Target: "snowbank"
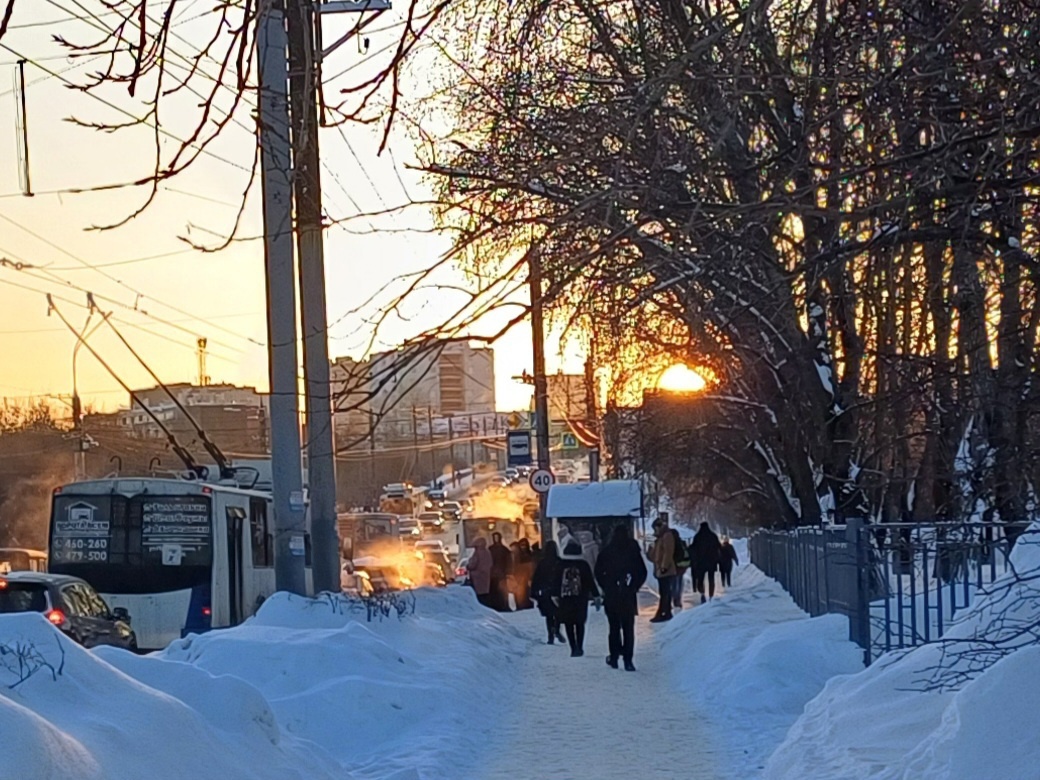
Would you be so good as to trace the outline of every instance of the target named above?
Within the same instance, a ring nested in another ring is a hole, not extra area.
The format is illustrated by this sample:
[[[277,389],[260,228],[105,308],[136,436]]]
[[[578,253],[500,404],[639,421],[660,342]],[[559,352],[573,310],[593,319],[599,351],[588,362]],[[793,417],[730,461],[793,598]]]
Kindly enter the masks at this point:
[[[1023,627],[1040,622],[1040,525],[1036,525],[1017,544],[1010,559],[1016,572],[995,583],[945,634],[942,643],[888,654],[860,674],[834,678],[808,706],[769,761],[764,776],[773,780],[804,777],[945,780],[971,780],[984,777],[1019,778],[1036,777],[1040,763],[1040,742],[1036,738],[1036,702],[1040,700],[1040,677],[1036,673],[1040,653],[1035,636],[1021,633]],[[993,641],[1002,649],[998,654],[989,652]]]
[[[0,753],[4,758],[5,775],[23,780],[58,778],[65,780],[101,780],[142,777],[170,779],[216,777],[228,780],[256,778],[315,780],[344,776],[331,759],[308,746],[283,734],[265,700],[238,682],[216,680],[197,670],[167,670],[166,690],[183,692],[190,701],[137,681],[66,638],[38,614],[5,615],[0,623],[0,640],[10,647],[29,648],[48,664],[20,683],[19,661],[9,653],[0,658]],[[131,662],[149,663],[148,659],[135,659],[128,652],[116,651]]]
[[[529,644],[498,615],[478,605],[470,589],[417,590],[415,613],[400,620],[395,615],[368,623],[364,614],[351,611],[347,600],[309,600],[281,593],[266,602],[255,617],[234,630],[210,633],[175,642],[159,655],[163,662],[187,663],[215,675],[232,675],[255,686],[265,697],[287,733],[314,740],[358,777],[387,777],[398,771],[415,770],[421,778],[453,777],[460,752],[475,749],[473,724],[491,716],[491,701],[484,691],[500,683],[511,684],[510,664]]]
[[[480,730],[472,727],[493,717],[491,687],[516,684],[511,675],[514,660],[529,644],[497,615],[479,606],[469,588],[415,593],[415,613],[400,619],[394,614],[371,622],[345,598],[313,600],[277,593],[243,626],[187,638],[144,658],[111,648],[87,651],[65,639],[38,614],[0,617],[0,642],[32,644],[60,674],[45,668],[12,690],[11,660],[0,655],[0,751],[7,775],[25,780],[59,777],[77,780],[147,777],[151,780],[193,778],[307,780],[358,778],[393,780],[459,777],[459,757],[476,751]]]
[[[751,768],[760,767],[810,700],[818,694],[831,677],[862,669],[862,651],[848,640],[848,621],[842,616],[807,617],[777,583],[752,566],[739,566],[734,574],[733,587],[707,604],[681,611],[671,622],[660,626],[661,652],[674,671],[678,690],[690,699],[698,710],[714,715],[716,731],[714,739],[746,752]],[[738,555],[747,550],[742,540],[738,540]]]

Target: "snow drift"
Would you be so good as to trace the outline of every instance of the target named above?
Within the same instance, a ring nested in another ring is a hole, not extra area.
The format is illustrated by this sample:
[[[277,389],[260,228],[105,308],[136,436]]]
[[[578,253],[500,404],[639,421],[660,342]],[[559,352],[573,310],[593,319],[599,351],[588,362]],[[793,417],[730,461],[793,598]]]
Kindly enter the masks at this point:
[[[765,776],[773,780],[808,777],[943,780],[973,780],[984,777],[1017,778],[1036,777],[1040,760],[1040,742],[1036,738],[1036,702],[1040,700],[1040,677],[1036,672],[1040,654],[1036,635],[1023,629],[1040,624],[1040,524],[1036,524],[1020,539],[1011,556],[1014,572],[997,581],[944,635],[943,642],[888,654],[860,673],[831,680],[820,695],[811,701],[767,764]]]
[[[179,640],[160,653],[142,657],[109,647],[90,652],[67,640],[37,614],[0,617],[0,643],[32,645],[57,671],[45,667],[18,685],[17,663],[0,656],[0,750],[8,775],[24,780],[60,777],[76,780],[146,777],[156,780],[188,778],[318,780],[329,778],[445,778],[463,776],[458,757],[475,753],[480,731],[471,726],[488,721],[495,699],[486,692],[497,685],[512,685],[511,662],[528,644],[497,615],[479,606],[468,588],[415,593],[415,614],[400,619],[395,615],[370,622],[344,598],[308,599],[277,593],[243,626]]]
[[[853,672],[862,668],[862,651],[848,640],[848,623],[844,617],[831,615],[812,618],[798,608],[784,590],[755,567],[741,566],[735,570],[732,587],[707,604],[684,610],[661,629],[662,654],[675,672],[677,689],[701,711],[715,715],[715,739],[745,753],[752,768],[761,766],[811,699],[817,695],[832,676]],[[742,561],[746,561],[746,548],[742,543],[737,549]]]
[[[282,733],[270,708],[259,694],[250,695],[243,683],[216,680],[199,671],[192,682],[200,686],[194,698],[204,711],[175,696],[137,681],[63,636],[39,614],[4,615],[0,640],[31,649],[50,666],[38,666],[35,674],[24,679],[17,660],[9,653],[0,658],[0,749],[7,775],[27,780],[61,777],[65,780],[109,780],[113,778],[150,777],[176,779],[219,777],[229,780],[256,778],[297,778],[301,780],[332,778],[336,763]],[[215,710],[222,707],[228,716],[234,709],[237,717],[217,718]],[[167,686],[176,690],[184,676]],[[120,650],[129,659],[146,662]]]

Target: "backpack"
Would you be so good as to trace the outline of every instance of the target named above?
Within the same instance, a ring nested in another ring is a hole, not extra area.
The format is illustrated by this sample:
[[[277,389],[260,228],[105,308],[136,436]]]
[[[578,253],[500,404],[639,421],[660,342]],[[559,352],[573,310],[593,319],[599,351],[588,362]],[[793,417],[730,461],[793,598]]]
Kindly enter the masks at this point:
[[[583,593],[581,571],[578,566],[572,565],[568,565],[562,571],[560,594],[561,598],[576,597],[580,597]]]
[[[689,568],[691,564],[688,549],[675,528],[670,530],[674,538],[673,553],[673,560],[677,568]]]

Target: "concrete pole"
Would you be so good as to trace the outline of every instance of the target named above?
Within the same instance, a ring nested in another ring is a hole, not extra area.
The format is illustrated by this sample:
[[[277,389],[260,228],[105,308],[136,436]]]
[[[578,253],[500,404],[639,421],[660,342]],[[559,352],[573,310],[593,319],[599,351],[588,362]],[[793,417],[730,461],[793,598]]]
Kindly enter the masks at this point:
[[[340,588],[339,542],[337,529],[335,455],[328,345],[317,98],[316,57],[314,46],[315,21],[312,3],[307,0],[287,0],[286,14],[289,57],[290,104],[292,121],[293,173],[303,349],[308,475],[314,592],[338,592]]]
[[[533,354],[534,392],[536,423],[537,457],[538,469],[551,469],[549,434],[549,411],[547,381],[545,369],[543,309],[543,299],[540,254],[535,247],[528,252]],[[551,523],[546,515],[547,493],[540,493],[539,497],[542,541],[543,545],[551,540]]]
[[[304,547],[306,523],[302,484],[297,377],[296,285],[293,249],[291,158],[287,76],[287,42],[283,0],[262,0],[257,15],[259,111],[268,323],[271,447],[276,589],[301,594],[306,592]]]

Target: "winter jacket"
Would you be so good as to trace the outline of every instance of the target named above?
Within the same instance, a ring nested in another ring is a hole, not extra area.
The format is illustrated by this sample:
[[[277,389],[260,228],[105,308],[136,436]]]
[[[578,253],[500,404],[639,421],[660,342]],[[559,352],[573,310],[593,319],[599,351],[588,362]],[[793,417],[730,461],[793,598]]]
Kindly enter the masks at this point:
[[[720,571],[731,572],[734,565],[739,565],[738,555],[731,543],[721,543]]]
[[[466,565],[474,592],[479,596],[487,595],[491,589],[492,556],[488,550],[486,540],[482,538],[477,538],[474,543],[475,548]]]
[[[543,557],[538,563],[531,580],[531,597],[538,602],[540,613],[544,616],[549,616],[555,612],[555,608],[551,600],[555,582],[556,570],[560,560],[557,555],[552,557]]]
[[[689,551],[693,570],[700,573],[712,572],[718,569],[722,555],[722,546],[718,536],[711,530],[706,522],[701,524],[700,528],[694,537],[689,547]]]
[[[674,552],[675,536],[670,529],[662,529],[651,550],[650,558],[654,565],[655,577],[659,578],[677,575]]]
[[[648,574],[638,543],[630,538],[625,538],[619,542],[611,541],[598,556],[595,567],[595,576],[603,593],[604,603],[607,608],[635,614],[637,607],[637,593],[645,582]]]
[[[513,554],[506,546],[499,542],[491,545],[489,551],[492,560],[491,575],[495,580],[504,579],[512,573],[513,565]]]
[[[556,568],[552,589],[553,597],[558,599],[557,618],[561,623],[572,622],[585,623],[589,600],[599,595],[591,567],[583,558],[569,557],[561,557]],[[578,580],[576,584],[577,594],[565,595],[563,590],[568,586],[567,579],[576,568]]]

